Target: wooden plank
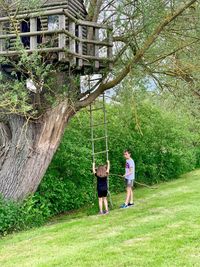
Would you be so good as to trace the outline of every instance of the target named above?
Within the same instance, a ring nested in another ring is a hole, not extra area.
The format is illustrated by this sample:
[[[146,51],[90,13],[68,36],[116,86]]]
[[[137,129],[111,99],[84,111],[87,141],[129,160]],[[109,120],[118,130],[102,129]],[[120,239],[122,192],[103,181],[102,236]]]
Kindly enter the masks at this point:
[[[67,9],[71,14],[77,18],[85,20],[84,19],[86,18],[87,14],[87,13],[83,4],[81,4],[76,0],[71,0],[73,1],[69,1],[69,4]]]
[[[112,29],[111,27],[104,24],[99,24],[94,22],[86,21],[78,19],[77,19],[72,15],[67,11],[69,10],[64,10],[64,12],[66,15],[68,17],[76,23],[76,24],[84,26],[99,28],[108,29],[108,28]]]
[[[59,36],[59,46],[58,44],[59,48],[61,48],[62,49],[66,47],[66,37],[64,33],[60,33]],[[59,15],[59,30],[63,30],[64,31],[66,27],[65,15]],[[60,52],[59,55],[59,61],[63,60],[64,58],[65,60],[65,54],[64,52]]]
[[[81,55],[82,57],[83,53],[83,44],[80,40],[78,43],[78,51],[79,55]],[[81,40],[82,39],[83,33],[83,28],[80,24],[78,27],[78,36]],[[83,60],[84,59],[80,58],[78,60],[78,67],[81,68],[83,67]]]
[[[110,59],[103,57],[98,57],[98,58],[94,56],[84,55],[81,56],[77,53],[73,53],[69,51],[65,52],[73,55],[78,58],[83,58],[85,60],[90,60],[92,61],[97,60],[101,62],[111,62],[112,64],[113,60],[111,59]]]
[[[91,60],[91,61],[95,60],[99,60],[101,62],[111,62],[113,61],[107,58],[97,58],[93,56],[83,55],[81,56],[77,53],[73,53],[64,49],[62,49],[57,47],[53,47],[51,48],[41,48],[37,49],[38,52],[44,53],[65,52],[73,56],[78,58],[82,58],[84,60]],[[2,51],[4,52],[0,52],[0,56],[15,56],[20,55],[20,51]],[[32,53],[36,50],[29,50],[31,49],[25,51],[28,53]]]
[[[2,17],[0,18],[0,22],[9,21],[13,18],[16,19],[21,19],[38,17],[47,15],[57,15],[65,13],[65,15],[75,22],[77,24],[84,26],[100,28],[107,29],[112,29],[111,27],[104,24],[99,24],[94,22],[86,21],[78,19],[78,20],[65,9],[51,9],[53,10],[48,10],[44,11],[27,13],[20,15],[18,15],[14,17],[13,16],[9,17]]]
[[[63,33],[70,37],[75,39],[75,40],[83,43],[94,44],[101,46],[110,46],[112,47],[114,45],[107,43],[109,42],[105,42],[94,40],[82,39],[74,35],[67,30],[41,30],[43,31],[29,32],[24,33],[20,33],[17,35],[21,37],[24,36],[29,36],[46,35],[55,35],[61,33]],[[14,38],[16,37],[16,33],[14,33],[12,34],[0,35],[0,39],[5,39]]]
[[[8,17],[9,16],[5,17],[0,17],[0,22],[10,21],[12,19],[20,19],[33,18],[47,15],[47,16],[50,15],[57,15],[62,14],[64,13],[64,9],[54,9],[52,10],[43,11],[37,12],[33,12],[20,15]]]
[[[37,18],[31,18],[30,21],[30,33],[32,32],[36,32],[37,30]],[[30,39],[30,50],[38,49],[37,48],[37,36],[31,36]]]
[[[58,52],[63,52],[66,50],[57,47],[54,47],[50,48],[41,48],[37,49],[38,52],[45,53],[49,53],[53,52],[51,53]],[[21,54],[22,52],[20,54],[20,51],[16,51],[17,50],[13,51],[8,51],[0,52],[0,56],[13,56],[17,55],[16,56]],[[34,52],[36,50],[31,50],[29,49],[25,51],[29,54],[30,54]]]
[[[94,47],[94,56],[98,58],[99,58],[99,45],[96,44]],[[99,41],[99,28],[95,28],[94,31],[95,40],[98,41]],[[99,69],[99,62],[97,59],[94,63],[94,65],[95,69]]]
[[[68,3],[65,3],[68,1],[66,1],[62,3],[57,4],[59,3],[50,3],[47,5],[45,4],[40,7],[36,9],[32,9],[28,11],[31,12],[40,12],[40,15],[45,9],[45,11],[50,10],[54,10],[59,8],[57,7],[62,8],[68,8]],[[25,9],[19,9],[18,14],[27,14],[27,9],[23,10]],[[12,8],[12,10],[10,10],[10,15],[13,16],[15,15],[16,11],[17,10]]]
[[[72,35],[69,39],[69,51],[73,56],[76,52],[76,45],[75,38],[72,37]],[[75,22],[71,20],[69,22],[69,33],[74,36],[75,36]],[[70,61],[70,65],[73,66],[76,64],[76,57],[72,56],[71,60]]]
[[[112,58],[113,60],[113,32],[110,28],[109,30],[108,28],[107,33],[109,45],[107,48],[107,56],[109,60],[110,58],[111,62],[109,65],[109,68],[112,69],[113,67]]]
[[[1,38],[0,41],[0,52],[3,52],[4,49],[2,48],[4,48],[3,45],[4,42]],[[4,24],[0,23],[0,33],[2,36],[3,32],[3,25]]]
[[[93,27],[97,28],[101,29],[99,28],[106,29],[112,29],[112,28],[104,24],[100,24],[93,22],[81,20],[77,20],[77,24],[84,26]]]
[[[22,37],[23,36],[31,36],[46,35],[50,35],[62,33],[66,33],[65,32],[64,30],[45,30],[41,31],[29,32],[22,33],[18,33],[18,36]],[[16,33],[11,34],[1,35],[0,34],[0,39],[7,39],[16,37]]]

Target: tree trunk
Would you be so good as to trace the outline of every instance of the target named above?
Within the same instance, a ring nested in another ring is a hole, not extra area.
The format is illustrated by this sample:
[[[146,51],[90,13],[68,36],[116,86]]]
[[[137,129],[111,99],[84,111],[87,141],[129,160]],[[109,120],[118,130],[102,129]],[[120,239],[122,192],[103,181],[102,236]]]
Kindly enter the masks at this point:
[[[24,118],[19,116],[13,115],[9,117],[6,123],[0,123],[0,192],[5,198],[17,200],[22,199],[31,193],[35,192],[42,179],[42,178],[46,171],[59,144],[64,131],[64,129],[69,119],[74,115],[74,111],[67,102],[63,102],[58,106],[49,111],[41,118],[35,121],[28,121]]]

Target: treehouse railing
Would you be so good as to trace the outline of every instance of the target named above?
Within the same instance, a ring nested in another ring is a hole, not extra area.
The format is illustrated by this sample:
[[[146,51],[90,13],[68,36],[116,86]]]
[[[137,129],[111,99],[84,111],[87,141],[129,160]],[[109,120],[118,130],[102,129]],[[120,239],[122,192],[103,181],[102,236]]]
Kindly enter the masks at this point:
[[[71,66],[76,66],[81,69],[85,65],[89,65],[93,64],[97,70],[100,66],[101,63],[104,67],[109,64],[111,66],[113,58],[112,51],[113,42],[112,39],[112,28],[106,25],[77,19],[64,9],[58,9],[54,10],[48,10],[43,12],[18,15],[14,17],[0,17],[0,56],[14,56],[20,54],[20,50],[15,47],[11,49],[7,48],[5,44],[13,38],[17,39],[18,38],[26,37],[30,38],[30,46],[25,50],[29,53],[36,51],[43,53],[58,53],[58,60],[60,61],[69,62]],[[54,30],[38,30],[38,18],[45,16],[49,16],[54,15],[59,17],[58,22],[58,29]],[[30,22],[30,31],[26,32],[16,31],[12,33],[4,30],[3,23],[16,24],[28,19]],[[103,40],[100,40],[100,30],[104,30]],[[101,53],[101,48],[106,52],[106,56]],[[41,43],[38,43],[38,38],[41,38]],[[85,38],[83,32],[87,34]]]

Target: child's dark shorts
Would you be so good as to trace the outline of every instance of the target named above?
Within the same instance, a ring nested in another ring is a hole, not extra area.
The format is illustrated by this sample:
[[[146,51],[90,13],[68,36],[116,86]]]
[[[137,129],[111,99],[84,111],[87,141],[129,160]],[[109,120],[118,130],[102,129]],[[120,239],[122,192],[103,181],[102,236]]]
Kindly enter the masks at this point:
[[[134,180],[126,179],[125,180],[125,186],[127,187],[131,187],[132,188],[134,184]]]
[[[108,192],[109,191],[105,190],[98,189],[98,196],[99,198],[106,197],[107,197]]]

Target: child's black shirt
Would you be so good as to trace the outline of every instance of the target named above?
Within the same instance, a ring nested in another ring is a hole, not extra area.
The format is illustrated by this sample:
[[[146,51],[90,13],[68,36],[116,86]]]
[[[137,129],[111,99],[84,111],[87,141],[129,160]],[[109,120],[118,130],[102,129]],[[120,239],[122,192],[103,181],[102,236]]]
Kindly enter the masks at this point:
[[[101,177],[97,176],[97,174],[94,175],[97,177],[97,190],[102,190],[100,191],[108,190],[107,179],[107,177]]]

